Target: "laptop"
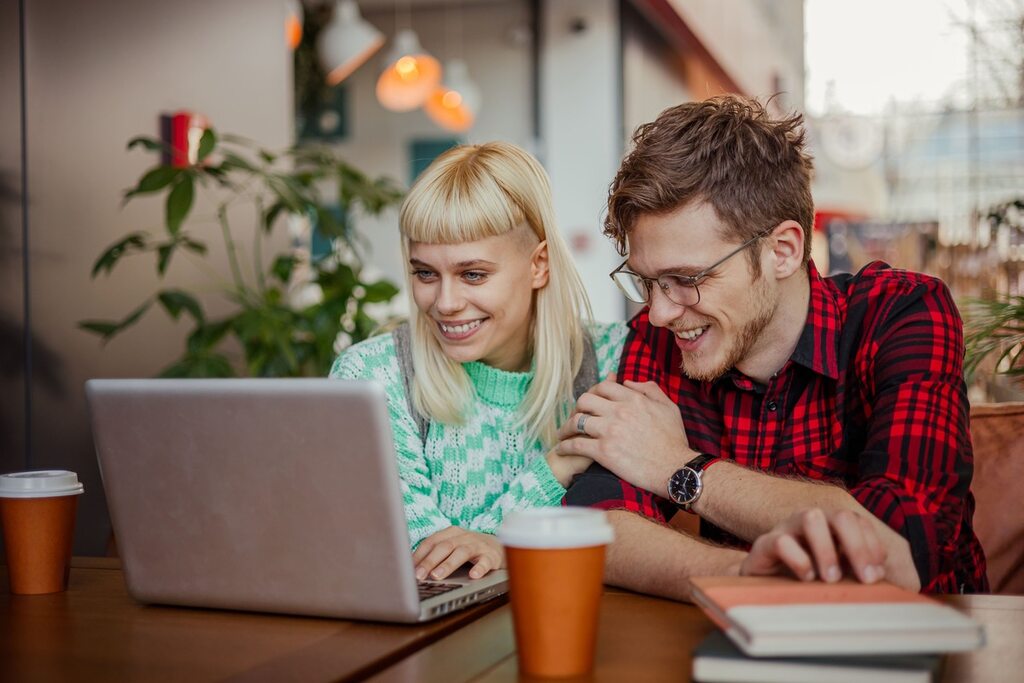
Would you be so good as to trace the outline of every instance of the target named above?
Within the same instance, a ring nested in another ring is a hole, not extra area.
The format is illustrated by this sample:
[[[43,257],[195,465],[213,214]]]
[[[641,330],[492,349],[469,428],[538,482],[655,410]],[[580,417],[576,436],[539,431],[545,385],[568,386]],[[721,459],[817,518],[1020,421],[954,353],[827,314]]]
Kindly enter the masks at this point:
[[[497,571],[472,581],[466,568],[442,582],[416,582],[384,389],[372,382],[325,379],[159,379],[95,380],[85,382],[98,461],[128,590],[136,600],[151,603],[411,623],[429,620],[507,592],[507,572]]]

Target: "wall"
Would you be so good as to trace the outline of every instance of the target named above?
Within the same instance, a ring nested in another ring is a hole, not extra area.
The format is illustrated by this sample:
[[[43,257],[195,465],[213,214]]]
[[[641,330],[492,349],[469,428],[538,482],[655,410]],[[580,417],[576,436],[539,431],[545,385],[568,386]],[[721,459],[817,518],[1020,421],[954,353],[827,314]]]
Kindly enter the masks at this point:
[[[155,199],[140,200],[120,209],[120,196],[156,158],[151,154],[125,151],[125,142],[136,134],[157,134],[159,112],[187,108],[206,114],[219,129],[251,137],[272,148],[291,144],[291,57],[283,41],[284,3],[274,0],[185,0],[169,3],[152,0],[94,0],[85,11],[70,11],[62,0],[35,0],[26,4],[27,134],[30,240],[30,304],[35,350],[48,349],[54,356],[48,360],[36,353],[32,368],[31,465],[36,468],[69,468],[78,471],[87,489],[81,500],[75,553],[102,553],[108,534],[105,503],[93,453],[82,388],[89,377],[154,375],[180,353],[188,326],[171,324],[157,312],[103,349],[95,337],[75,328],[82,318],[120,318],[155,290],[155,270],[150,259],[124,262],[111,277],[91,281],[89,275],[94,259],[114,240],[132,230],[160,230],[163,205]],[[3,129],[0,134],[5,172],[11,138],[8,91],[11,43],[0,39],[3,56]],[[197,284],[200,272],[184,263],[174,264],[167,284]],[[4,438],[2,469],[23,467],[16,439]],[[218,234],[212,221],[196,230],[198,237],[209,240],[215,264],[223,255],[216,249]],[[4,377],[5,421],[8,400],[18,392],[17,382]],[[3,301],[5,315],[20,315],[8,295]],[[3,285],[9,287],[11,276],[5,262]],[[0,24],[7,39],[7,16]]]

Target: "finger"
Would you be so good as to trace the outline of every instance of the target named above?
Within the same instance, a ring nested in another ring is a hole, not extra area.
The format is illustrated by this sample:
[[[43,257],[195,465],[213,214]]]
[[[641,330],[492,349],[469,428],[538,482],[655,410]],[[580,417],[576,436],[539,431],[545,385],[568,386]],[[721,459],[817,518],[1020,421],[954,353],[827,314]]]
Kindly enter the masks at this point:
[[[580,412],[600,416],[606,416],[615,410],[616,404],[608,399],[593,393],[588,392],[580,396],[576,404],[576,412]]]
[[[811,557],[800,544],[795,537],[789,534],[780,534],[775,540],[772,548],[774,555],[778,560],[780,564],[784,565],[799,579],[803,581],[813,581],[816,575]]]
[[[634,400],[643,395],[634,389],[613,381],[605,381],[596,385],[588,392],[611,401],[621,401]]]
[[[435,545],[419,563],[416,568],[416,575],[419,580],[423,580],[442,562],[455,550],[456,544],[448,540],[443,540],[435,544]]]
[[[557,434],[558,439],[563,440],[584,436],[594,436],[590,426],[595,418],[591,413],[578,411],[571,414],[567,420],[558,427]],[[580,422],[580,418],[585,416],[584,428],[584,432],[580,432],[579,428]]]
[[[477,554],[479,550],[475,545],[457,545],[451,553],[430,572],[431,578],[435,580],[441,580],[447,577]]]
[[[489,572],[497,567],[495,560],[491,554],[486,553],[481,555],[474,561],[474,565],[469,574],[470,578],[476,579],[481,578]]]
[[[827,517],[822,510],[816,508],[800,513],[801,533],[813,557],[818,574],[825,582],[837,582],[842,576],[842,571],[839,565],[838,554]]]
[[[596,460],[599,453],[599,442],[595,439],[577,435],[576,436],[562,440],[555,447],[557,454],[561,456],[582,456]]]
[[[875,568],[879,581],[885,576],[885,565],[887,558],[887,552],[885,547],[881,540],[876,526],[873,522],[862,515],[858,515],[858,519],[861,525],[868,551]]]
[[[841,510],[833,515],[833,525],[843,553],[860,581],[864,583],[874,583],[879,578],[874,567],[874,559],[864,538],[864,531],[857,514],[849,510]]]
[[[774,548],[775,543],[780,533],[766,533],[755,540],[747,556],[741,564],[740,575],[765,575],[777,573],[780,566]]]
[[[414,565],[416,564],[429,553],[438,542],[448,539],[461,533],[463,530],[459,527],[453,525],[445,528],[428,536],[422,540],[413,553],[413,559]]]
[[[640,393],[650,399],[675,406],[677,404],[669,398],[658,384],[654,381],[638,382],[626,380],[624,386]]]

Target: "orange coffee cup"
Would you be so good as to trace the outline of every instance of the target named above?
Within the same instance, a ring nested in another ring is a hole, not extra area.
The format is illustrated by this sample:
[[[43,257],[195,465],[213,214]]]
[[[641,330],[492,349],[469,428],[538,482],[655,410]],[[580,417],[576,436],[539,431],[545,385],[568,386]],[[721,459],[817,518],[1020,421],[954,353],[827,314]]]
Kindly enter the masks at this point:
[[[505,547],[509,577],[511,602],[520,674],[540,677],[567,677],[584,675],[593,670],[606,547],[614,537],[603,511],[583,508],[562,507],[534,509],[510,513],[497,534]]]
[[[11,593],[26,595],[62,592],[67,588],[77,501],[84,488],[74,472],[56,470],[22,472],[0,475],[0,522],[2,526]]]

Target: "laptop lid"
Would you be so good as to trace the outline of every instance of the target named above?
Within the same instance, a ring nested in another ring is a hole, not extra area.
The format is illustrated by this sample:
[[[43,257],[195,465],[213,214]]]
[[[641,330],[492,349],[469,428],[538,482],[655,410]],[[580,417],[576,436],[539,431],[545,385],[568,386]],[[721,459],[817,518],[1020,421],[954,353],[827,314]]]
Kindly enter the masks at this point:
[[[436,597],[426,606],[419,599],[383,387],[371,382],[318,379],[144,380],[88,380],[86,389],[100,469],[130,595],[144,602],[392,621],[417,621],[447,612]],[[461,607],[470,603],[463,594],[447,597]],[[472,582],[471,594],[486,592],[485,584]],[[503,576],[492,576],[487,584],[504,584]]]

